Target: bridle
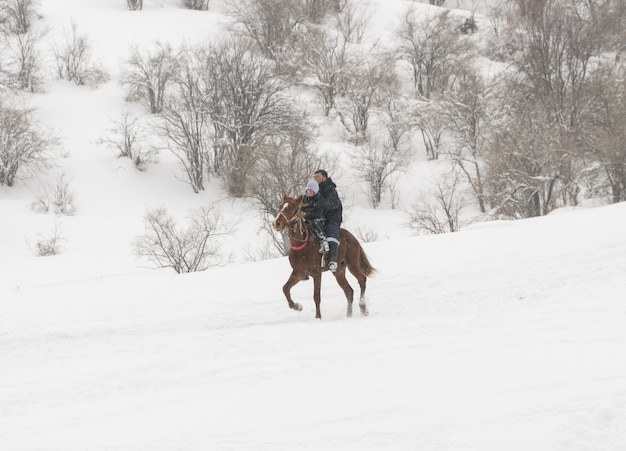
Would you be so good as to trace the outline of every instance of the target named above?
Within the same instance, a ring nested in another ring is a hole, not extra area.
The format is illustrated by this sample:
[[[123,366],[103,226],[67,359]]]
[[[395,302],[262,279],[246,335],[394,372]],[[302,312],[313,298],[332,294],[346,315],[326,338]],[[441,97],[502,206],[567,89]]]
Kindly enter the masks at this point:
[[[298,246],[290,245],[291,249],[296,250],[301,250],[305,248],[307,244],[309,236],[309,232],[308,227],[305,226],[303,217],[299,209],[290,220],[282,209],[278,214],[278,217],[282,216],[285,220],[285,227],[287,228],[290,241],[295,241],[302,242],[302,244]],[[304,238],[297,238],[292,235],[298,232],[300,235],[304,235]]]

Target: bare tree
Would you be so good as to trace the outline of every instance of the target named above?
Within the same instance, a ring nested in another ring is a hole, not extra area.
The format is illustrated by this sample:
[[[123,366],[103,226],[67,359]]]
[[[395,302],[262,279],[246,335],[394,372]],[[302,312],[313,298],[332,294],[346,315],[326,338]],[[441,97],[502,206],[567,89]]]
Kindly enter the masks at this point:
[[[408,63],[411,67],[414,84],[418,95],[428,99],[437,90],[441,91],[446,88],[454,65],[462,58],[467,58],[467,47],[462,35],[450,18],[448,12],[443,12],[431,20],[425,21],[421,18],[414,7],[410,7],[403,17],[403,21],[396,33],[399,42],[398,51],[398,58]]]
[[[586,164],[587,171],[603,176],[598,178],[603,181],[596,184],[596,190],[600,186],[607,187],[611,199],[614,203],[626,201],[626,89],[623,83],[626,72],[626,68],[620,65],[607,65],[598,70],[594,77],[591,89],[593,96],[593,108],[587,108],[586,113],[583,119],[586,125],[585,132],[582,136],[586,147],[590,153],[589,157],[590,161]]]
[[[598,54],[600,40],[579,4],[554,1],[532,2],[520,0],[515,2],[517,15],[510,15],[512,61],[517,72],[511,72],[504,85],[508,91],[500,95],[501,103],[506,106],[506,116],[498,118],[499,125],[492,123],[495,133],[489,143],[490,150],[485,158],[491,198],[497,208],[511,217],[525,217],[545,215],[558,206],[577,204],[583,170],[585,153],[583,136],[588,136],[584,119],[592,102],[589,92],[589,78],[591,63]]]
[[[306,5],[300,0],[265,0],[261,2],[254,0],[226,0],[226,4],[229,10],[229,14],[233,17],[236,25],[240,26],[244,35],[252,40],[263,55],[275,62],[277,70],[280,71],[287,58],[287,54],[291,53],[302,24],[308,20]]]
[[[598,40],[586,21],[574,9],[553,0],[536,3],[518,0],[522,19],[519,23],[519,32],[514,34],[519,41],[515,46],[522,50],[516,54],[514,60],[515,67],[524,75],[523,84],[527,86],[527,92],[534,95],[551,113],[552,119],[561,130],[576,130],[580,124],[580,118],[588,98],[584,93],[591,58],[598,54]]]
[[[300,0],[304,9],[305,16],[309,22],[319,24],[330,13],[335,13],[339,12],[337,7],[338,5],[338,0]]]
[[[419,204],[414,205],[409,213],[409,219],[408,226],[413,229],[419,232],[424,232],[432,234],[439,234],[453,232],[460,230],[461,225],[460,220],[460,215],[464,204],[463,197],[460,193],[460,174],[456,171],[452,171],[451,173],[440,176],[435,179],[428,193],[422,193],[421,200]]]
[[[145,233],[135,239],[134,245],[135,253],[139,256],[147,258],[151,263],[160,268],[172,268],[178,273],[186,273],[206,270],[210,267],[226,263],[225,259],[221,254],[221,238],[230,234],[232,226],[226,223],[220,211],[215,206],[191,211],[188,229],[179,229],[171,215],[164,209],[149,210],[145,216]]]
[[[252,175],[253,184],[256,189],[250,193],[251,197],[257,199],[261,205],[262,210],[272,216],[277,214],[278,202],[284,193],[292,195],[299,194],[317,168],[324,167],[325,161],[318,156],[313,144],[314,132],[312,127],[302,116],[300,124],[294,124],[290,133],[285,137],[278,137],[270,141],[259,152],[257,169]]]
[[[368,197],[372,208],[376,208],[381,204],[383,192],[387,189],[394,189],[389,183],[394,180],[392,176],[398,172],[402,172],[407,166],[410,160],[410,153],[406,151],[397,152],[389,142],[378,143],[374,138],[370,137],[367,143],[356,148],[356,152],[352,159],[353,166],[357,173],[368,183]]]
[[[235,197],[241,197],[247,194],[250,176],[254,170],[258,156],[256,152],[278,138],[286,139],[292,131],[294,118],[297,114],[286,93],[288,86],[280,77],[276,76],[265,60],[252,52],[238,40],[232,40],[208,49],[202,68],[202,75],[206,91],[203,96],[205,107],[210,117],[213,130],[211,137],[214,153],[212,157],[215,170],[224,178],[229,194]]]
[[[128,88],[128,95],[129,99],[137,98],[142,100],[151,113],[161,113],[167,87],[173,82],[179,69],[179,54],[175,53],[170,44],[156,41],[150,49],[140,49],[136,47],[132,48],[130,58],[126,61],[120,82]]]
[[[20,174],[26,174],[27,169],[36,172],[41,171],[47,167],[48,159],[46,153],[49,147],[55,143],[55,138],[51,137],[49,132],[38,126],[32,110],[19,107],[0,101],[0,185],[13,186],[16,180]]]
[[[9,32],[17,34],[22,34],[26,33],[30,30],[32,20],[36,15],[36,10],[38,6],[38,1],[32,0],[4,0],[4,4],[0,4],[0,23],[5,23],[8,27]]]
[[[125,111],[118,120],[114,121],[113,126],[108,130],[108,134],[98,140],[98,144],[104,144],[111,147],[117,151],[118,157],[122,157],[131,159],[137,168],[142,171],[146,169],[146,165],[153,159],[153,152],[144,148],[141,143],[145,138],[142,131],[142,127],[137,118],[133,116],[129,113]]]
[[[203,84],[199,63],[191,52],[187,52],[182,60],[179,74],[175,81],[175,87],[168,99],[156,123],[156,131],[163,139],[165,147],[174,154],[180,162],[188,182],[196,194],[204,189],[204,181],[206,164],[210,159],[209,153],[211,136],[210,131],[211,125],[209,111],[206,105],[206,90]]]
[[[325,29],[313,28],[305,35],[300,42],[301,51],[303,55],[302,61],[306,70],[313,75],[314,81],[310,82],[310,86],[316,93],[323,110],[325,116],[329,115],[331,110],[335,107],[337,97],[345,92],[347,81],[351,76],[355,65],[348,49],[346,40],[339,36],[333,36]]]
[[[346,42],[360,44],[362,41],[367,31],[371,17],[368,9],[368,5],[361,2],[356,2],[353,0],[346,0],[343,9],[335,17],[336,27],[340,32]]]
[[[554,125],[550,120],[550,113],[541,104],[526,93],[521,86],[510,82],[503,86],[503,93],[499,97],[506,106],[501,115],[492,122],[492,136],[484,150],[485,176],[492,208],[497,209],[500,213],[513,218],[525,218],[545,215],[560,205],[561,193],[566,189],[571,178],[569,172],[572,159],[563,144],[561,135],[555,132]]]
[[[43,77],[42,58],[39,45],[44,34],[30,31],[26,33],[11,35],[7,36],[7,54],[5,58],[3,71],[7,77],[4,84],[17,89],[33,92],[40,90],[43,84]]]
[[[437,160],[442,152],[444,147],[443,140],[443,135],[446,129],[446,123],[443,117],[441,106],[438,102],[432,101],[419,101],[417,106],[413,111],[411,117],[415,125],[419,130],[424,144],[427,157],[431,160]]]
[[[401,83],[397,77],[393,77],[386,83],[382,84],[378,92],[377,98],[377,103],[379,107],[375,112],[386,130],[391,144],[395,151],[399,151],[414,127],[415,126],[411,119],[409,100],[401,94]]]
[[[60,78],[73,82],[78,85],[97,85],[105,82],[109,79],[109,75],[104,68],[92,61],[91,47],[86,36],[79,34],[75,23],[71,24],[71,32],[65,34],[65,42],[60,45],[55,45],[53,49],[55,57],[57,69],[57,73]]]
[[[594,32],[597,32],[600,38],[601,47],[608,52],[615,52],[616,59],[620,60],[626,48],[626,3],[619,0],[590,0],[585,3],[588,9],[588,21],[592,24]]]
[[[370,115],[370,111],[378,97],[377,95],[382,86],[388,85],[395,74],[389,69],[393,67],[390,60],[383,55],[382,57],[373,57],[366,60],[354,71],[354,75],[347,79],[346,96],[346,107],[344,112],[344,108],[338,108],[338,113],[342,123],[346,129],[352,136],[353,140],[358,143],[364,141],[368,127]]]
[[[449,147],[449,154],[455,163],[464,175],[475,194],[482,214],[486,212],[485,190],[483,177],[481,156],[489,136],[489,129],[491,109],[491,93],[486,82],[476,73],[469,71],[459,78],[448,93],[442,109],[443,117],[448,125],[447,129],[453,141]]]

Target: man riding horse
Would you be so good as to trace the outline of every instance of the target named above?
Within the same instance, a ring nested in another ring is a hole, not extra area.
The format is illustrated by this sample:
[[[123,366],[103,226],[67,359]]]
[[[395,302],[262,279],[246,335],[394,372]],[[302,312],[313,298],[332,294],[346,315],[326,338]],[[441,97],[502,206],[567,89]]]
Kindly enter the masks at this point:
[[[323,227],[324,233],[328,243],[329,251],[329,261],[328,268],[332,273],[337,270],[338,249],[340,242],[340,227],[342,220],[342,204],[337,193],[335,184],[324,169],[315,171],[314,178],[306,187],[316,188],[312,182],[317,182],[318,188],[318,193],[313,188],[314,197],[307,200],[307,195],[304,196],[303,201],[310,202],[308,206],[303,208],[307,215],[307,219],[314,225],[317,220],[317,226]],[[323,240],[320,240],[322,247],[324,244]]]

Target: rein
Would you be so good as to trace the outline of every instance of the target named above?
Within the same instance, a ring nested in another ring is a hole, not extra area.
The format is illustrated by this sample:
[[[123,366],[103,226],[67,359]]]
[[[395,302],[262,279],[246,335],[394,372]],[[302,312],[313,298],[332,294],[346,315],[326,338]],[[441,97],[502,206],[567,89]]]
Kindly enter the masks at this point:
[[[290,245],[291,249],[296,251],[304,249],[307,246],[309,235],[308,227],[303,227],[304,220],[297,213],[292,219],[288,219],[285,214],[281,211],[279,214],[283,216],[287,220],[286,225],[288,228],[288,234],[291,241],[300,241],[303,243],[298,246]],[[294,226],[296,226],[300,235],[304,234],[304,238],[297,238],[292,235],[297,232],[296,231]]]

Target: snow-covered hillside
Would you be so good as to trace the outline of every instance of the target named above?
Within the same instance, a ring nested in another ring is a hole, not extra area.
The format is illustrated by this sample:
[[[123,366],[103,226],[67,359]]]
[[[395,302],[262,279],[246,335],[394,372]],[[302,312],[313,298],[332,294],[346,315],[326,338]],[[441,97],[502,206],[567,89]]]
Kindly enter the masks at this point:
[[[300,313],[289,310],[280,290],[290,270],[285,258],[184,275],[163,272],[118,274],[86,279],[67,277],[57,283],[32,281],[3,295],[0,317],[0,353],[2,360],[0,391],[0,448],[10,450],[197,450],[201,449],[426,450],[623,450],[626,445],[626,352],[624,268],[626,205],[566,212],[535,220],[492,223],[450,235],[392,240],[364,245],[379,274],[369,280],[368,297],[370,316],[345,319],[345,300],[330,274],[323,275],[322,322],[315,320],[311,281],[299,283],[293,293],[305,309]]]

